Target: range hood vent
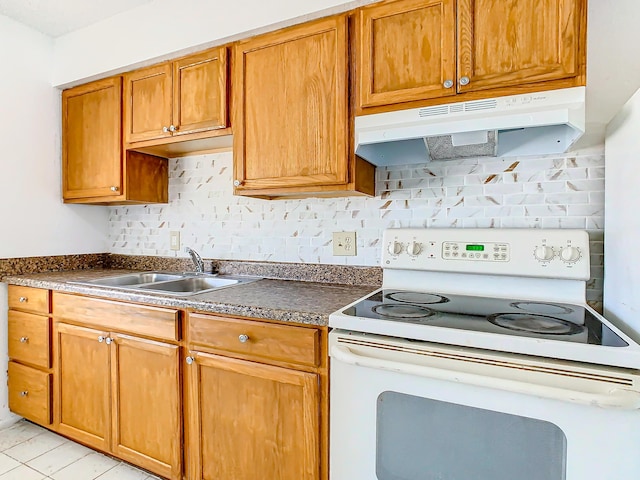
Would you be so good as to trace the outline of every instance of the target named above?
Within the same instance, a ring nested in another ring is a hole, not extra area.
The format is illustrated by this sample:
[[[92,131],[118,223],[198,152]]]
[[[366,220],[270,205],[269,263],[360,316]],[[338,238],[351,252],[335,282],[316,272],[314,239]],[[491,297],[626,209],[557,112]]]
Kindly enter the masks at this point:
[[[585,87],[575,87],[565,89],[511,96],[360,116],[355,119],[356,154],[378,166],[424,163],[434,160],[474,157],[553,154],[566,152],[584,132],[585,118]]]

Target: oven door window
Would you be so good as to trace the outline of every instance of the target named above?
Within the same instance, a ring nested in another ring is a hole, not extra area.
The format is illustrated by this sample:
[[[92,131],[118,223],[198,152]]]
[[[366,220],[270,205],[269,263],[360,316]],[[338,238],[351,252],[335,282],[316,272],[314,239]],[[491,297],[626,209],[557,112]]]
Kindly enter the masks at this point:
[[[566,460],[567,442],[565,434],[555,425],[545,421],[387,391],[380,394],[377,401],[376,456],[376,471],[378,480],[564,480],[566,476]]]

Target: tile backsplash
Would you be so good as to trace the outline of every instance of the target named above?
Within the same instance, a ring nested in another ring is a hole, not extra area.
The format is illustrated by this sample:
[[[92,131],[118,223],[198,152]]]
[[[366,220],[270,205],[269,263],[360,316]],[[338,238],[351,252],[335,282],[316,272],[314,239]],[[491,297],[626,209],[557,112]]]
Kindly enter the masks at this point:
[[[111,207],[109,218],[110,253],[133,255],[184,256],[169,249],[169,231],[180,231],[181,243],[197,250],[206,258],[373,266],[379,264],[381,231],[386,228],[409,227],[579,228],[589,230],[592,240],[592,279],[589,284],[588,298],[601,301],[603,269],[604,159],[603,146],[592,149],[554,156],[465,159],[432,162],[428,164],[377,168],[376,198],[354,197],[331,199],[264,200],[232,196],[232,152],[224,152],[169,160],[169,205],[160,205]],[[336,231],[357,231],[357,255],[352,257],[332,256],[332,233]]]

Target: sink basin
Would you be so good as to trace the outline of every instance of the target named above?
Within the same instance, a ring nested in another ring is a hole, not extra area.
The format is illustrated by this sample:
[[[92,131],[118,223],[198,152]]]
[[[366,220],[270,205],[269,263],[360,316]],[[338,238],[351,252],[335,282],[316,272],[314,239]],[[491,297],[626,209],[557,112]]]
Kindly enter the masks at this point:
[[[69,282],[73,283],[133,291],[153,293],[162,293],[181,296],[193,295],[239,284],[246,283],[261,279],[256,277],[238,277],[188,272],[182,273],[160,272],[139,272],[92,280]]]
[[[200,293],[239,283],[238,279],[228,279],[216,277],[190,277],[177,280],[163,282],[158,284],[142,285],[139,289],[161,291],[179,295]]]
[[[178,274],[171,274],[155,272],[144,272],[142,273],[134,273],[82,282],[94,285],[113,287],[122,287],[138,285],[173,280],[184,278],[184,275]]]

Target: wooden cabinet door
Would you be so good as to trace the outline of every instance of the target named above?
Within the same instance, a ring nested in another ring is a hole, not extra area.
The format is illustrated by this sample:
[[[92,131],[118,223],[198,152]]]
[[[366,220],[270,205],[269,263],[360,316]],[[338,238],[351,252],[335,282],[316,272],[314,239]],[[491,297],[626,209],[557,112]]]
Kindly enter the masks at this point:
[[[171,132],[168,130],[172,123],[172,63],[165,63],[160,65],[138,70],[124,75],[124,96],[125,100],[124,111],[125,141],[129,143],[171,136]]]
[[[348,180],[348,69],[347,17],[342,15],[293,27],[247,40],[238,44],[235,49],[234,66],[234,167],[238,193],[242,190],[330,185],[344,185]]]
[[[455,95],[456,57],[456,0],[403,0],[396,2],[385,2],[362,8],[358,13],[358,23],[357,72],[360,108]]]
[[[122,107],[122,77],[114,77],[62,91],[62,161],[63,199],[111,196],[116,192],[122,191],[122,167],[123,163],[121,115]]]
[[[54,329],[55,367],[55,403],[56,407],[55,422],[59,432],[88,445],[106,451],[110,448],[110,348],[106,341],[108,337],[107,332],[61,323],[57,323]]]
[[[174,93],[173,110],[173,123],[177,128],[175,135],[191,133],[207,130],[224,128],[229,127],[227,103],[227,47],[220,47],[173,62],[173,89]]]
[[[576,76],[579,72],[579,53],[581,12],[584,7],[583,0],[521,0],[515,1],[493,0],[458,0],[458,91],[462,92],[517,85],[542,81],[555,80]],[[470,80],[466,86],[459,82],[463,76]]]
[[[112,376],[112,451],[121,458],[168,478],[180,480],[182,469],[182,437],[181,418],[182,414],[179,346],[117,334],[112,334],[111,354]]]
[[[190,470],[188,478],[192,480],[254,480],[258,478],[285,480],[317,480],[319,476],[319,396],[318,375],[214,355],[198,353],[193,364],[187,367],[189,379],[189,394]]]

